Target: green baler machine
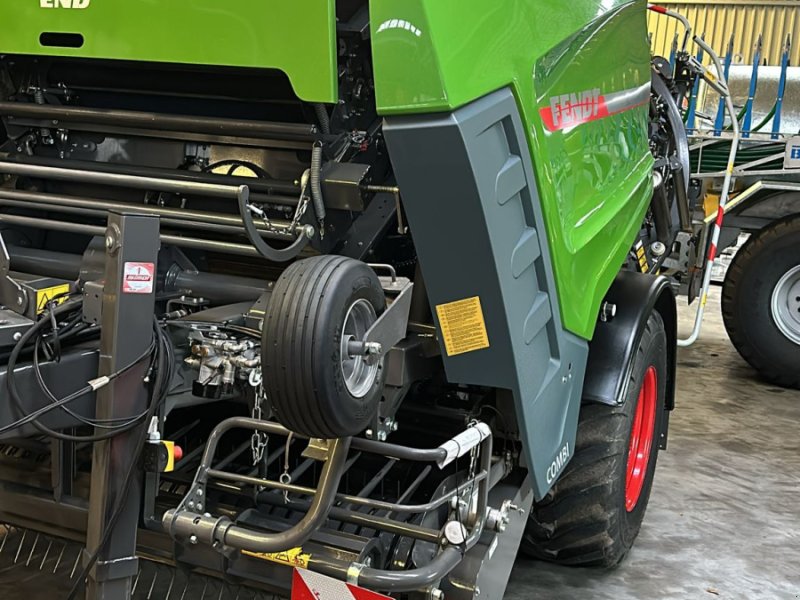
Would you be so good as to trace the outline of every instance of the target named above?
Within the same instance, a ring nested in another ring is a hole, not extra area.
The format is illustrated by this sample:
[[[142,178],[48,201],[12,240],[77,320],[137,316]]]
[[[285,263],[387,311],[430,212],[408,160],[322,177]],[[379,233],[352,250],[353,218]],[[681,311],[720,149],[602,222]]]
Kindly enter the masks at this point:
[[[643,2],[527,0],[282,0],[155,2],[151,0],[28,0],[0,5],[0,143],[1,310],[7,358],[0,437],[61,452],[28,487],[1,485],[15,497],[49,496],[47,506],[28,513],[0,497],[0,521],[85,541],[84,571],[73,574],[76,591],[86,578],[89,597],[128,598],[136,570],[106,568],[139,556],[268,590],[288,591],[293,567],[402,597],[501,598],[517,551],[561,563],[615,565],[628,553],[642,521],[674,397],[676,322],[673,290],[641,242],[674,236],[689,174],[675,160],[686,134],[672,129],[677,108],[665,81],[651,66]],[[89,526],[66,528],[64,514],[78,505]],[[136,365],[153,355],[144,377]],[[77,397],[79,378],[91,382]],[[142,457],[133,462],[102,457]]]

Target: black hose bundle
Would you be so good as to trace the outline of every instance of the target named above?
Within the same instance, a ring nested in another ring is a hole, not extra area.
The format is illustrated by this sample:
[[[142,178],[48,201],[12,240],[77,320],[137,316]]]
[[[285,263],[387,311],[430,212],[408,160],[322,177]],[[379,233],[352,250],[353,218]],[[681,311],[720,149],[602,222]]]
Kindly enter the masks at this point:
[[[31,423],[42,433],[55,439],[77,442],[95,442],[102,441],[139,428],[136,449],[132,454],[125,476],[122,492],[118,496],[110,518],[106,524],[101,540],[74,583],[68,598],[73,600],[108,540],[122,513],[147,437],[148,425],[165,401],[174,372],[175,357],[171,342],[155,316],[153,341],[144,353],[131,363],[115,372],[88,382],[86,386],[61,399],[57,399],[46,385],[39,368],[39,354],[42,350],[48,328],[53,344],[53,353],[56,357],[63,343],[82,336],[86,329],[80,318],[82,304],[80,299],[71,299],[58,306],[51,302],[48,312],[19,338],[9,357],[6,385],[14,407],[23,416],[19,420],[0,429],[0,435]],[[130,371],[150,356],[151,360],[142,384],[150,386],[150,401],[146,411],[119,421],[102,421],[92,420],[77,415],[79,421],[108,431],[84,436],[69,435],[50,429],[38,420],[45,414],[59,408],[67,410],[67,404],[84,395],[92,392]],[[37,383],[50,401],[48,405],[29,414],[25,414],[16,383],[15,368],[21,354],[33,344],[33,365]]]
[[[57,350],[68,338],[68,334],[79,335],[85,330],[75,327],[80,320],[81,300],[68,300],[60,306],[52,307],[47,314],[22,335],[9,356],[7,368],[6,387],[13,406],[23,418],[0,429],[0,434],[31,424],[42,434],[55,439],[72,442],[94,442],[108,439],[134,428],[142,422],[147,413],[136,415],[118,424],[94,422],[84,418],[78,418],[84,423],[109,429],[107,432],[84,436],[73,435],[53,430],[42,423],[39,419],[45,414],[59,408],[75,416],[66,406],[70,402],[97,389],[127,372],[153,353],[153,344],[135,361],[114,373],[89,383],[85,386],[62,399],[56,399],[42,378],[39,362],[39,354],[45,329],[51,328]],[[15,368],[22,352],[32,342],[34,346],[34,370],[37,383],[51,404],[26,415],[17,385]],[[60,317],[67,315],[70,317],[60,333],[57,323]]]

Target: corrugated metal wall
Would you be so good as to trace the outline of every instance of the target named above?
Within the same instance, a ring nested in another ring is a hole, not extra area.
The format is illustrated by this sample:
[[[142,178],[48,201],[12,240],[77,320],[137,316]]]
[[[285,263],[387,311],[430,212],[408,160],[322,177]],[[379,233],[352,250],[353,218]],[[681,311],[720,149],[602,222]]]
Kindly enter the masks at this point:
[[[796,0],[705,0],[673,0],[666,2],[656,2],[660,5],[685,15],[693,25],[695,33],[702,35],[721,56],[725,54],[730,38],[734,36],[735,63],[752,64],[754,48],[759,35],[763,34],[762,64],[779,65],[787,34],[791,34],[793,42],[791,64],[800,66],[800,2]],[[653,38],[653,49],[657,55],[668,56],[678,27],[676,20],[649,11],[648,16],[649,28]]]

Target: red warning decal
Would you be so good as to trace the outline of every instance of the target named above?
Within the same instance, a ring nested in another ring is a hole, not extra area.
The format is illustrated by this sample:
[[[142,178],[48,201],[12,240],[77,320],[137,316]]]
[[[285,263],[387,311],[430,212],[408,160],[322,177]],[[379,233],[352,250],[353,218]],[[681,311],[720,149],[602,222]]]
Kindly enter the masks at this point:
[[[124,265],[122,292],[128,294],[148,294],[153,293],[154,289],[155,275],[155,263],[131,262],[126,262]]]
[[[367,590],[302,568],[296,568],[293,574],[293,580],[291,600],[392,600],[391,597]]]

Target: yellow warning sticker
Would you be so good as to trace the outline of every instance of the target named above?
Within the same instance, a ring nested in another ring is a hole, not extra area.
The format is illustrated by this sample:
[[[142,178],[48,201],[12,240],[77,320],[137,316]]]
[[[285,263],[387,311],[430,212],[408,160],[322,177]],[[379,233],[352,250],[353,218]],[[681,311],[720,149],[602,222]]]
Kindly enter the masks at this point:
[[[50,287],[36,290],[36,307],[37,314],[41,314],[45,310],[47,303],[58,296],[63,296],[55,302],[59,304],[63,303],[67,298],[65,294],[70,292],[70,283],[66,283]]]
[[[490,346],[480,300],[478,296],[470,298],[436,306],[436,310],[443,336],[448,357],[487,348]]]
[[[242,554],[264,560],[294,567],[307,568],[311,558],[310,554],[303,553],[302,548],[298,547],[283,552],[271,553],[261,553],[242,550]]]

